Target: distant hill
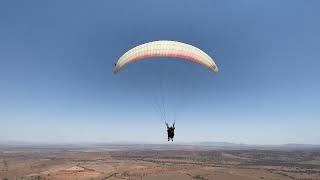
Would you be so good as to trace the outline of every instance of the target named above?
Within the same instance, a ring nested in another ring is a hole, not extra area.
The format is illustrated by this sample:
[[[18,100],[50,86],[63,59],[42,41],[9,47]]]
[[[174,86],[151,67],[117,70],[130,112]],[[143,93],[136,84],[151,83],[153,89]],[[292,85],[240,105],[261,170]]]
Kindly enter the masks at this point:
[[[320,149],[320,145],[306,144],[294,144],[294,143],[279,145],[255,145],[241,144],[225,142],[213,142],[207,141],[203,142],[177,143],[164,143],[158,144],[137,142],[137,143],[122,142],[104,143],[41,143],[21,142],[13,141],[11,142],[0,142],[0,148],[17,147],[43,148],[65,148],[69,149],[76,148],[93,148],[113,150],[250,150],[254,149],[259,150],[309,150]]]

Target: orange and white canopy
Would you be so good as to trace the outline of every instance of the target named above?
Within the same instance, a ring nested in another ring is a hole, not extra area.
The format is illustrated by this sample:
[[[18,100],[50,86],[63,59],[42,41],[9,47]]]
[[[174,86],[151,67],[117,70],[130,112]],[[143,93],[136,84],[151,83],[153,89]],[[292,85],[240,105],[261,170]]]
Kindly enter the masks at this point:
[[[123,67],[133,62],[146,58],[162,57],[179,58],[195,62],[202,65],[206,67],[213,72],[218,72],[218,68],[212,58],[200,49],[188,44],[183,43],[175,41],[159,40],[160,41],[155,41],[139,45],[131,49],[124,54],[120,57],[115,65],[114,72],[116,73],[120,71]]]

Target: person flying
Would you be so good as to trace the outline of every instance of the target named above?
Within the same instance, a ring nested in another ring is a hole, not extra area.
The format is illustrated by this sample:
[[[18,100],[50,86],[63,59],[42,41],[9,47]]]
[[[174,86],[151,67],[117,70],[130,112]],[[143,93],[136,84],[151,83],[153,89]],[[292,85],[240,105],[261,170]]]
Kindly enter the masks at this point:
[[[168,141],[172,140],[173,142],[174,135],[175,125],[175,121],[171,127],[170,128],[167,122],[165,123],[167,127]]]
[[[170,40],[157,40],[141,44],[136,46],[127,51],[119,57],[114,66],[114,74],[118,74],[123,68],[132,63],[139,61],[143,59],[156,59],[160,61],[164,59],[165,61],[168,58],[185,60],[186,61],[191,61],[205,67],[212,72],[216,74],[219,70],[213,58],[206,53],[200,49],[192,45],[181,42]],[[174,128],[175,122],[171,128],[166,122],[168,137],[168,141],[173,140],[175,127]],[[162,110],[158,109],[161,115],[162,119],[166,117],[166,112],[164,102],[162,102],[163,106]],[[178,83],[177,81],[177,85],[178,84],[184,85],[184,82]],[[146,74],[147,77],[154,73],[149,73],[151,74]],[[166,94],[160,90],[160,93],[164,93],[162,95]],[[167,70],[162,71],[167,73]],[[155,73],[155,77],[161,77],[157,76]],[[159,58],[163,56],[165,58]],[[176,68],[178,70],[178,64]],[[145,86],[145,84],[142,85]]]

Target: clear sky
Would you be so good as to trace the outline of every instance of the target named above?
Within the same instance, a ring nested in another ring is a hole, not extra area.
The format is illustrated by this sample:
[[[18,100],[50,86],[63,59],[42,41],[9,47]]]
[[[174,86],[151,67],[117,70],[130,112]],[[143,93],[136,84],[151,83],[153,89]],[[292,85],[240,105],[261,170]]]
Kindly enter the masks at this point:
[[[255,1],[249,0],[198,0],[161,0],[156,1],[144,0],[131,1],[117,0],[72,0],[64,1],[34,0],[28,1],[0,0],[0,141],[65,142],[117,142],[115,141],[161,143],[166,141],[166,130],[160,114],[154,106],[160,97],[164,97],[169,121],[173,121],[173,114],[176,114],[176,142],[215,141],[256,144],[306,143],[320,144],[320,20],[320,1],[284,0]],[[127,50],[142,43],[163,39],[181,41],[198,47],[214,57],[221,72],[212,74],[202,66],[181,60],[158,59],[141,61],[130,65],[117,75],[113,75],[113,64]]]

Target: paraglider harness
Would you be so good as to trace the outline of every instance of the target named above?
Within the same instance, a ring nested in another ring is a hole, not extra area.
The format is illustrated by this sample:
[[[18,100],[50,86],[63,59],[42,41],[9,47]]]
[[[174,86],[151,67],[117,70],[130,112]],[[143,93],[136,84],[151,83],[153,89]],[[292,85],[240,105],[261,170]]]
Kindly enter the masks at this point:
[[[174,122],[172,127],[169,127],[168,123],[166,121],[165,123],[167,127],[168,141],[171,140],[173,141],[174,135],[175,126],[175,122]]]

